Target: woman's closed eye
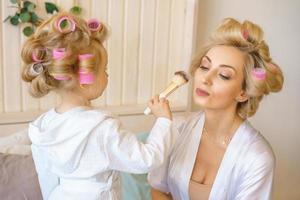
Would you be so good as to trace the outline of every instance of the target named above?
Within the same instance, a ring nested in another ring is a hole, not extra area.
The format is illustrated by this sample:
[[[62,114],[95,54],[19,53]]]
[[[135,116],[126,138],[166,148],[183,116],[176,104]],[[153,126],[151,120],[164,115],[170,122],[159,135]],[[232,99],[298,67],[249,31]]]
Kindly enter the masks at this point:
[[[223,74],[219,74],[220,77],[224,80],[230,80],[231,77]]]
[[[199,68],[203,71],[208,71],[209,69],[209,68],[203,65],[200,65]]]
[[[229,72],[225,70],[223,70],[219,72],[219,77],[224,80],[230,80],[232,76],[233,75]]]

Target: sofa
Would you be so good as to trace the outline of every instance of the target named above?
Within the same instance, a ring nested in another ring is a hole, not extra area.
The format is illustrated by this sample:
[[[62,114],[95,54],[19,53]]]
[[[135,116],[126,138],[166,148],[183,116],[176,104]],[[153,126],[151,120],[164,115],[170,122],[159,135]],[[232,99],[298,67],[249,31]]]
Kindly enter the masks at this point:
[[[30,146],[30,142],[27,135],[27,131],[25,130],[6,137],[0,137],[0,200],[37,200],[42,199],[41,191],[40,190],[37,175],[31,153]],[[122,199],[127,200],[146,200],[151,199],[150,191],[150,187],[147,181],[147,175],[145,174],[136,175],[122,172],[121,174],[122,182]],[[140,133],[136,136],[143,142],[146,138],[148,133]]]

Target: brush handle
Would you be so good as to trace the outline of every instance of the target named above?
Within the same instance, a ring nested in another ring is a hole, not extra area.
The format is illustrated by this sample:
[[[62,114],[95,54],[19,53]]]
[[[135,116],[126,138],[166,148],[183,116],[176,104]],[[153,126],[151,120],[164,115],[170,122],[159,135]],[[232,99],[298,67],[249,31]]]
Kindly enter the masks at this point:
[[[178,85],[172,82],[159,96],[159,98],[165,98],[171,94],[174,90],[178,88]],[[144,114],[147,115],[149,115],[151,113],[151,109],[148,107],[144,110]]]
[[[149,115],[151,112],[151,110],[148,106],[144,111],[145,116],[146,115]]]

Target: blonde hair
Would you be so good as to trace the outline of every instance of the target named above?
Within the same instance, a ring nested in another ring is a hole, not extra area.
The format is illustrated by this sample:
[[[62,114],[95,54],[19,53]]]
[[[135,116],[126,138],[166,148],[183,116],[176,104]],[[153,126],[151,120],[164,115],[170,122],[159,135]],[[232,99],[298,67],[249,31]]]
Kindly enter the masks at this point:
[[[190,68],[190,72],[193,76],[200,64],[202,59],[211,48],[218,45],[225,45],[234,47],[245,53],[246,56],[244,66],[244,81],[242,87],[248,96],[248,100],[244,102],[239,102],[237,106],[237,113],[243,118],[251,117],[255,114],[258,108],[259,104],[263,97],[271,92],[277,92],[281,90],[284,81],[283,74],[278,65],[273,62],[269,52],[269,47],[263,39],[263,31],[259,26],[249,21],[245,21],[241,23],[231,18],[225,18],[211,37],[211,41],[209,45],[203,48],[199,55],[196,56],[192,62]],[[253,68],[265,70],[266,74],[266,78],[263,80],[257,80],[252,74]]]
[[[84,70],[88,72],[96,73],[102,65],[103,66],[106,59],[106,52],[102,44],[108,35],[107,27],[102,22],[100,30],[96,31],[91,31],[86,21],[79,17],[66,12],[62,12],[55,15],[41,24],[36,30],[34,34],[27,39],[22,48],[21,56],[23,61],[22,78],[25,81],[30,83],[30,92],[33,97],[41,97],[47,94],[52,90],[63,89],[72,89],[78,82],[78,74],[79,70]],[[62,18],[71,19],[75,24],[75,29],[71,31],[67,32],[59,30],[58,23]],[[58,48],[64,48],[66,56],[61,59],[53,59],[52,51]],[[37,59],[40,61],[43,69],[41,73],[36,74],[32,73],[32,69]],[[93,56],[84,60],[78,60],[78,54],[92,54]],[[68,80],[59,80],[54,78],[55,76],[68,77]],[[34,54],[36,59],[32,58]]]

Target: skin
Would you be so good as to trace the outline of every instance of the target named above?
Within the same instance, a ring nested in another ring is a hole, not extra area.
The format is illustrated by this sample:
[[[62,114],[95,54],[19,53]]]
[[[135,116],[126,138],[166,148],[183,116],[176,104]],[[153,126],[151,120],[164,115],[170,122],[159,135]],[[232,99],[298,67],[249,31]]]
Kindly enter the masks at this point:
[[[246,101],[248,98],[245,92],[242,88],[242,84],[244,80],[244,74],[243,74],[245,58],[245,54],[236,48],[228,46],[216,46],[211,48],[203,58],[200,65],[196,70],[194,76],[194,83],[193,96],[194,102],[202,108],[205,114],[205,122],[204,127],[206,132],[201,139],[198,149],[191,177],[191,180],[195,181],[201,184],[209,185],[213,185],[215,178],[226,150],[227,146],[222,145],[221,141],[225,139],[232,138],[235,132],[244,120],[237,115],[237,106],[238,102]],[[152,188],[152,199],[159,200],[172,199],[171,195],[166,194]]]

